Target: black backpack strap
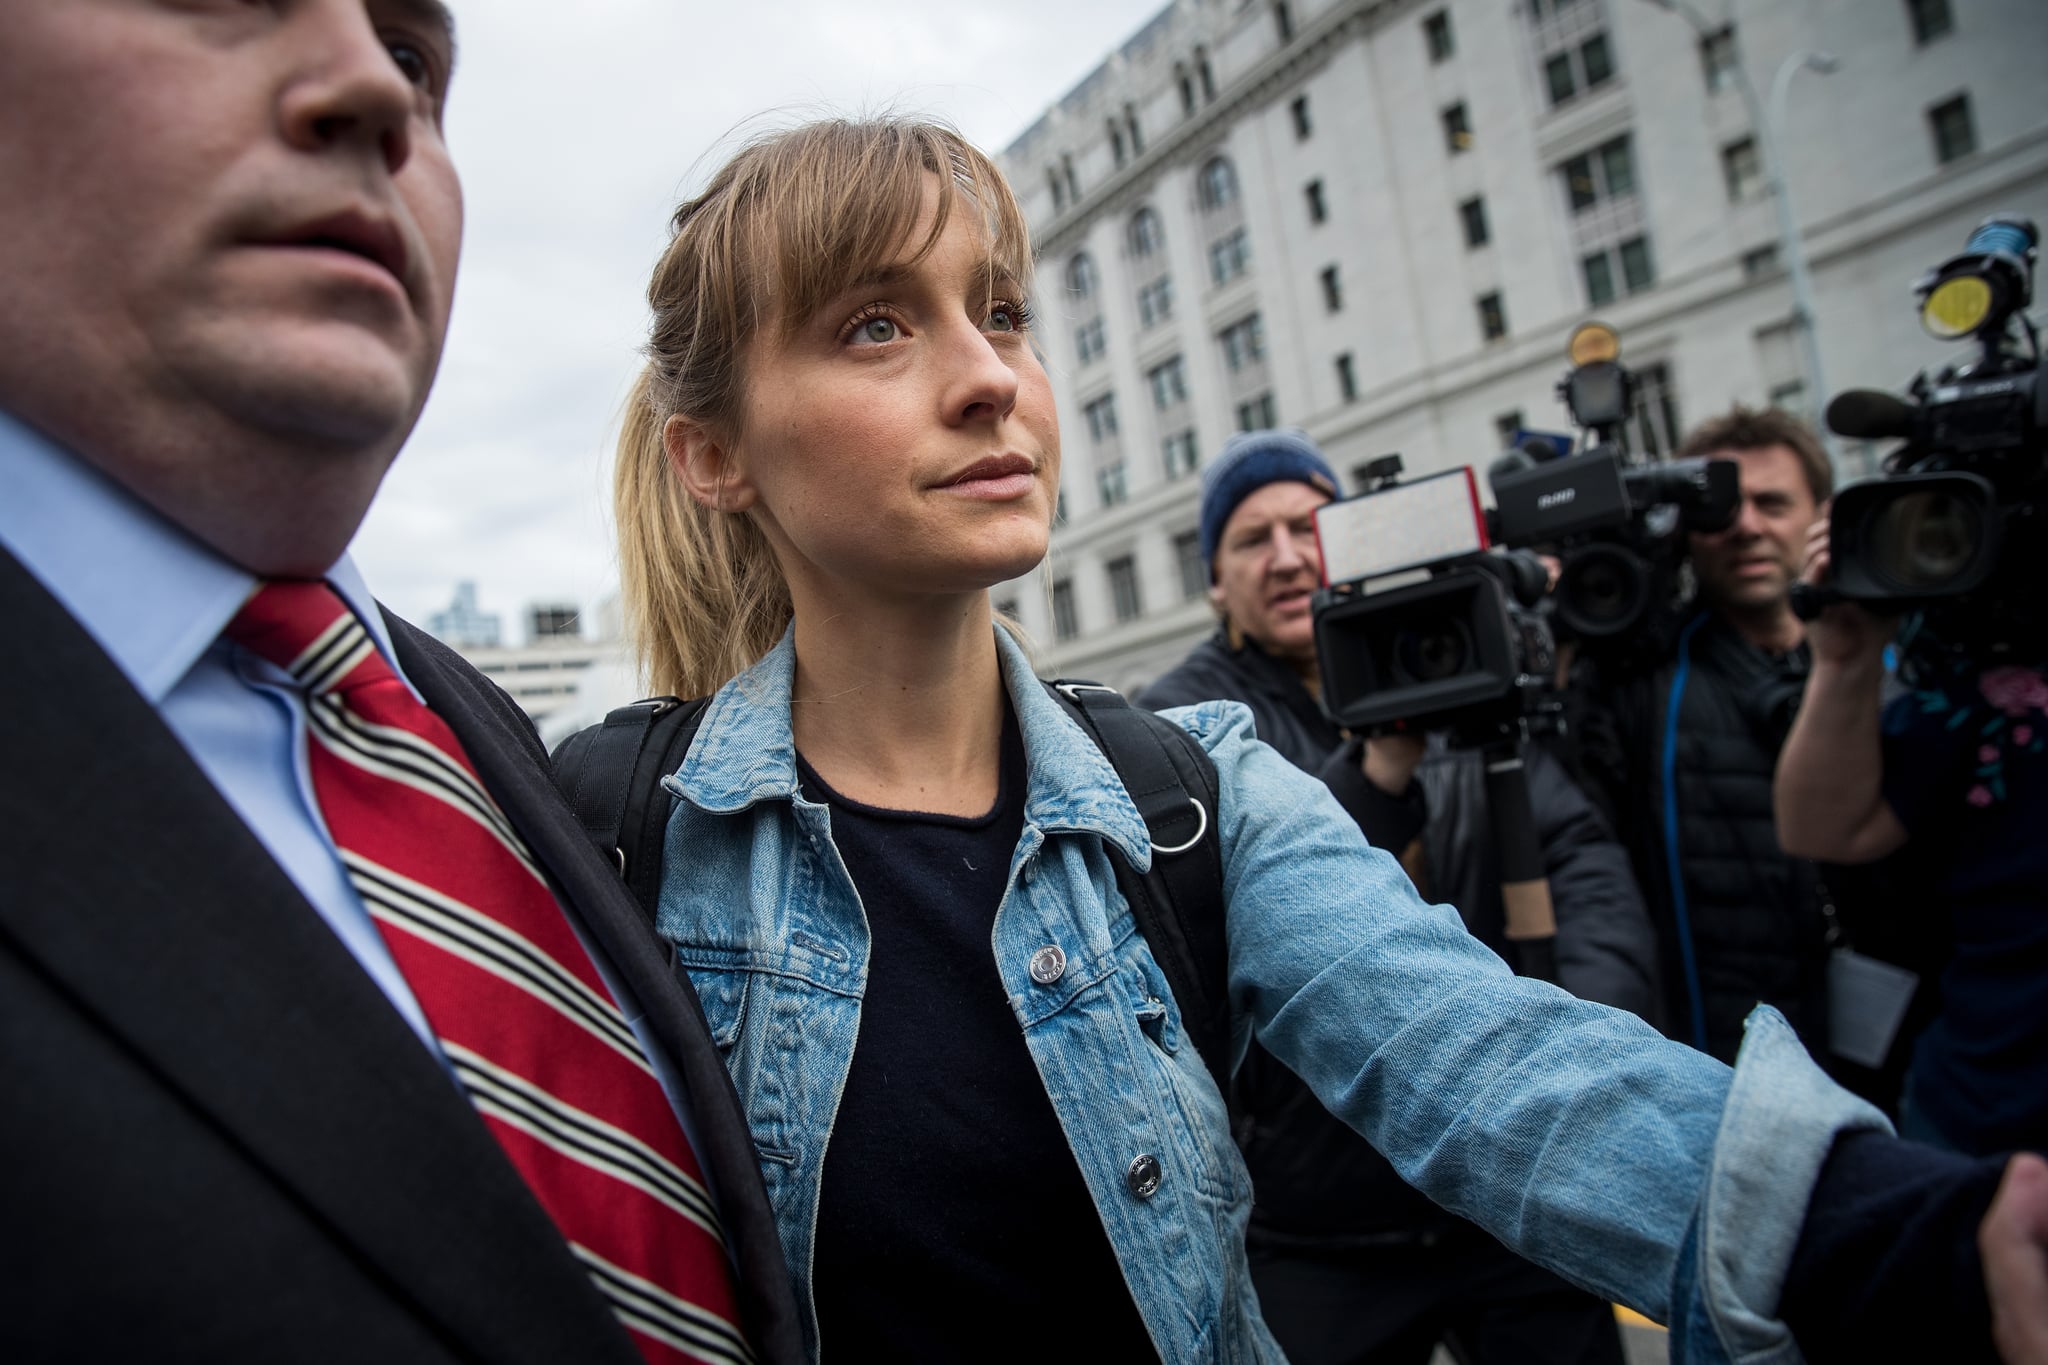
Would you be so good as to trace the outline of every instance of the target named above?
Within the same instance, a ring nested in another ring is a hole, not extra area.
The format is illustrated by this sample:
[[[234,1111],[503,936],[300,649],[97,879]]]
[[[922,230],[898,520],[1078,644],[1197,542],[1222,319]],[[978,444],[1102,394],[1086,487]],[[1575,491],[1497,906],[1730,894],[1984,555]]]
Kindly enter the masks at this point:
[[[662,842],[673,799],[661,787],[661,779],[679,768],[695,736],[707,699],[682,700],[664,695],[611,710],[603,722],[566,738],[552,756],[553,777],[592,841],[612,859],[651,923],[658,900]]]
[[[1222,1095],[1230,1096],[1232,1026],[1228,986],[1228,945],[1217,812],[1218,774],[1211,758],[1185,729],[1160,716],[1132,705],[1116,690],[1081,679],[1047,683],[1048,690],[1075,716],[1113,765],[1145,821],[1154,852],[1150,870],[1140,875],[1112,844],[1110,852],[1118,883],[1178,1003],[1189,1034]]]

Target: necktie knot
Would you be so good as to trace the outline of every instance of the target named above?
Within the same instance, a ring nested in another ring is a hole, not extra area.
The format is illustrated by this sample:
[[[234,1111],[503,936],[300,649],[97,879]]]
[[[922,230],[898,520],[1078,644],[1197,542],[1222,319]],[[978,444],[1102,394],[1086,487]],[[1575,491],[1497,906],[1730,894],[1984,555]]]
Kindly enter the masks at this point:
[[[271,580],[254,593],[224,630],[226,637],[286,671],[311,693],[320,694],[394,677],[381,658],[366,627],[329,583],[319,580]]]

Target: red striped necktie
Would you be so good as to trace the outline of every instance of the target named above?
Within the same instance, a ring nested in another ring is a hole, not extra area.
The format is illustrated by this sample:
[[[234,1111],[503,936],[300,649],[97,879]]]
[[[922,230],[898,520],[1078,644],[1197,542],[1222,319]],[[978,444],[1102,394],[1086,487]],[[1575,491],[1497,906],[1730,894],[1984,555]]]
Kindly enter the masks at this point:
[[[349,606],[324,582],[277,581],[260,588],[228,627],[228,638],[288,671],[307,692],[308,760],[314,792],[339,856],[474,1105],[649,1361],[750,1361],[737,1321],[723,1237],[694,1154],[641,1049],[524,843],[482,785],[453,733],[398,680]]]

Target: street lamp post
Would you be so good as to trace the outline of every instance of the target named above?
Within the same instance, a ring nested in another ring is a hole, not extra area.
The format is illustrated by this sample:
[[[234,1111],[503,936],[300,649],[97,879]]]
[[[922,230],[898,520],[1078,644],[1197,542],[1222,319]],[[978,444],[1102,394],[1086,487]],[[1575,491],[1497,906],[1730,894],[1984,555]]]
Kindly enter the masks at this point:
[[[1774,204],[1781,253],[1792,294],[1794,331],[1798,338],[1802,366],[1816,413],[1828,398],[1817,333],[1817,319],[1811,277],[1785,171],[1780,139],[1791,82],[1801,69],[1829,75],[1840,67],[1839,59],[1825,52],[1801,51],[1784,59],[1773,79],[1769,104],[1765,105],[1749,75],[1738,40],[1732,72],[1756,134],[1768,192]],[[1646,0],[1685,19],[1704,44],[1717,30],[1688,0]],[[1843,472],[1833,436],[1822,423],[1815,423],[1837,477]]]

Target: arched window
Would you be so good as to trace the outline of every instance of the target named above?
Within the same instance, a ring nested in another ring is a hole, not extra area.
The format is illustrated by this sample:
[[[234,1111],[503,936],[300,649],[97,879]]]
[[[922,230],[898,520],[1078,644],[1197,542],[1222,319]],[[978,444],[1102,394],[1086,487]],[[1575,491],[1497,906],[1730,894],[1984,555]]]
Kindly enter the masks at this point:
[[[1218,155],[1205,163],[1199,174],[1198,187],[1199,202],[1204,211],[1215,211],[1235,202],[1238,196],[1238,185],[1234,170],[1229,161]]]
[[[1163,228],[1157,213],[1149,207],[1142,207],[1133,214],[1128,227],[1128,243],[1131,254],[1138,258],[1147,258],[1156,253],[1163,244]]]
[[[1078,298],[1089,298],[1094,294],[1097,283],[1096,271],[1091,258],[1085,252],[1074,255],[1069,261],[1066,272],[1067,289]]]

